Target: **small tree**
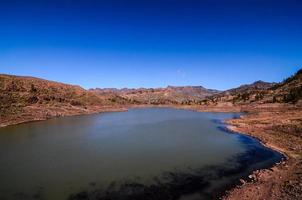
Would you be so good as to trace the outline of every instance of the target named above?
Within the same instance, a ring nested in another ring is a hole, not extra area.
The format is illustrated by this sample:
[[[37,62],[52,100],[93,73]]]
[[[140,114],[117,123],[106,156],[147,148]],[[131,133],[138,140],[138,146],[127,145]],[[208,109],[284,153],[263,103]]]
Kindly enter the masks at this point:
[[[37,90],[34,85],[35,84],[31,84],[31,88],[30,92],[37,92]]]
[[[272,102],[275,103],[277,102],[276,96],[273,96],[273,98]]]

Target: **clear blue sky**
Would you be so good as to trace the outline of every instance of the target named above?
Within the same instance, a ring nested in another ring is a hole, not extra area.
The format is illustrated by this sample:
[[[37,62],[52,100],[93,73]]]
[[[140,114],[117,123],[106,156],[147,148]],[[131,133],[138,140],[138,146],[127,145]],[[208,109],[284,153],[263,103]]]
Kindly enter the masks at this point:
[[[100,87],[164,87],[168,85],[201,85],[208,88],[221,89],[227,89],[258,80],[279,82],[302,67],[302,1],[283,0],[199,0],[109,0],[105,1],[99,0],[53,0],[49,1],[43,0],[0,0],[0,73],[34,76],[62,82],[80,85],[85,88]]]

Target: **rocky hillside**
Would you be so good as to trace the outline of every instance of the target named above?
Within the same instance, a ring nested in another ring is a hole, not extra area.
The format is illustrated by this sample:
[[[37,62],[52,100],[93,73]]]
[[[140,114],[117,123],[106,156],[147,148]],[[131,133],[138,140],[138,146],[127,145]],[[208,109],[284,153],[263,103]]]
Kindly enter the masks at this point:
[[[111,106],[114,104],[105,96],[96,95],[78,86],[70,85],[36,78],[30,77],[25,77],[6,75],[0,75],[0,122],[2,123],[13,120],[18,122],[20,120],[29,121],[25,119],[42,119],[56,116],[89,113],[99,111],[105,106]]]
[[[300,69],[297,73],[278,84],[277,84],[270,89],[269,101],[283,103],[297,103],[297,102],[302,100],[302,69]]]
[[[206,98],[203,102],[204,105],[217,105],[221,104],[236,105],[256,104],[275,103],[296,103],[302,100],[302,68],[297,73],[290,77],[280,83],[270,83],[259,81],[247,85],[243,85],[237,88],[231,89],[215,95]]]
[[[126,88],[118,90],[113,88],[102,89],[98,88],[89,90],[96,94],[101,95],[106,95],[106,96],[110,95],[114,98],[116,98],[115,102],[126,102],[134,104],[151,104],[155,105],[164,104],[179,104],[186,105],[197,104],[203,100],[207,97],[218,93],[220,91],[207,89],[203,87],[199,86],[189,86],[179,87],[169,86],[165,88],[150,88],[128,89]]]
[[[238,93],[251,92],[257,90],[266,90],[270,88],[277,83],[272,83],[261,81],[260,80],[250,84],[245,84],[240,86],[240,87],[228,90],[223,93],[235,94]]]

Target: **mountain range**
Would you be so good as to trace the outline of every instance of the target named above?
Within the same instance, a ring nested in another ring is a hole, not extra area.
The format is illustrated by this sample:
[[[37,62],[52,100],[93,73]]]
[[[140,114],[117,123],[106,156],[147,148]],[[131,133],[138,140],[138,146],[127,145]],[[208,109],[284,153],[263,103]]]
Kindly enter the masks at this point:
[[[85,114],[117,110],[123,110],[128,107],[140,105],[183,106],[198,106],[203,107],[212,106],[226,106],[233,107],[245,105],[251,105],[280,103],[301,104],[302,94],[302,68],[297,73],[290,77],[279,83],[270,83],[259,81],[249,84],[243,85],[233,89],[222,91],[207,89],[201,86],[185,86],[181,87],[169,86],[165,88],[148,88],[130,89],[126,88],[122,89],[108,88],[103,89],[99,88],[86,90],[80,86],[72,85],[31,77],[19,76],[0,74],[0,124],[1,126],[35,120],[40,120],[58,116]]]

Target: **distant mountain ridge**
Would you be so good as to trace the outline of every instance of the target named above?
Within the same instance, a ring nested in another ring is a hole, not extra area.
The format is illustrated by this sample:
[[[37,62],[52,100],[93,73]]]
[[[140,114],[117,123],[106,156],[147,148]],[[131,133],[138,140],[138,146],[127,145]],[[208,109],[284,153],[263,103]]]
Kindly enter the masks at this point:
[[[119,96],[131,102],[142,104],[156,104],[154,105],[163,104],[183,104],[196,103],[202,100],[206,97],[215,94],[217,94],[221,91],[207,89],[201,86],[168,86],[165,88],[146,88],[130,89],[126,88],[120,89],[108,88],[102,89],[98,88],[89,90],[99,95],[110,94]]]

